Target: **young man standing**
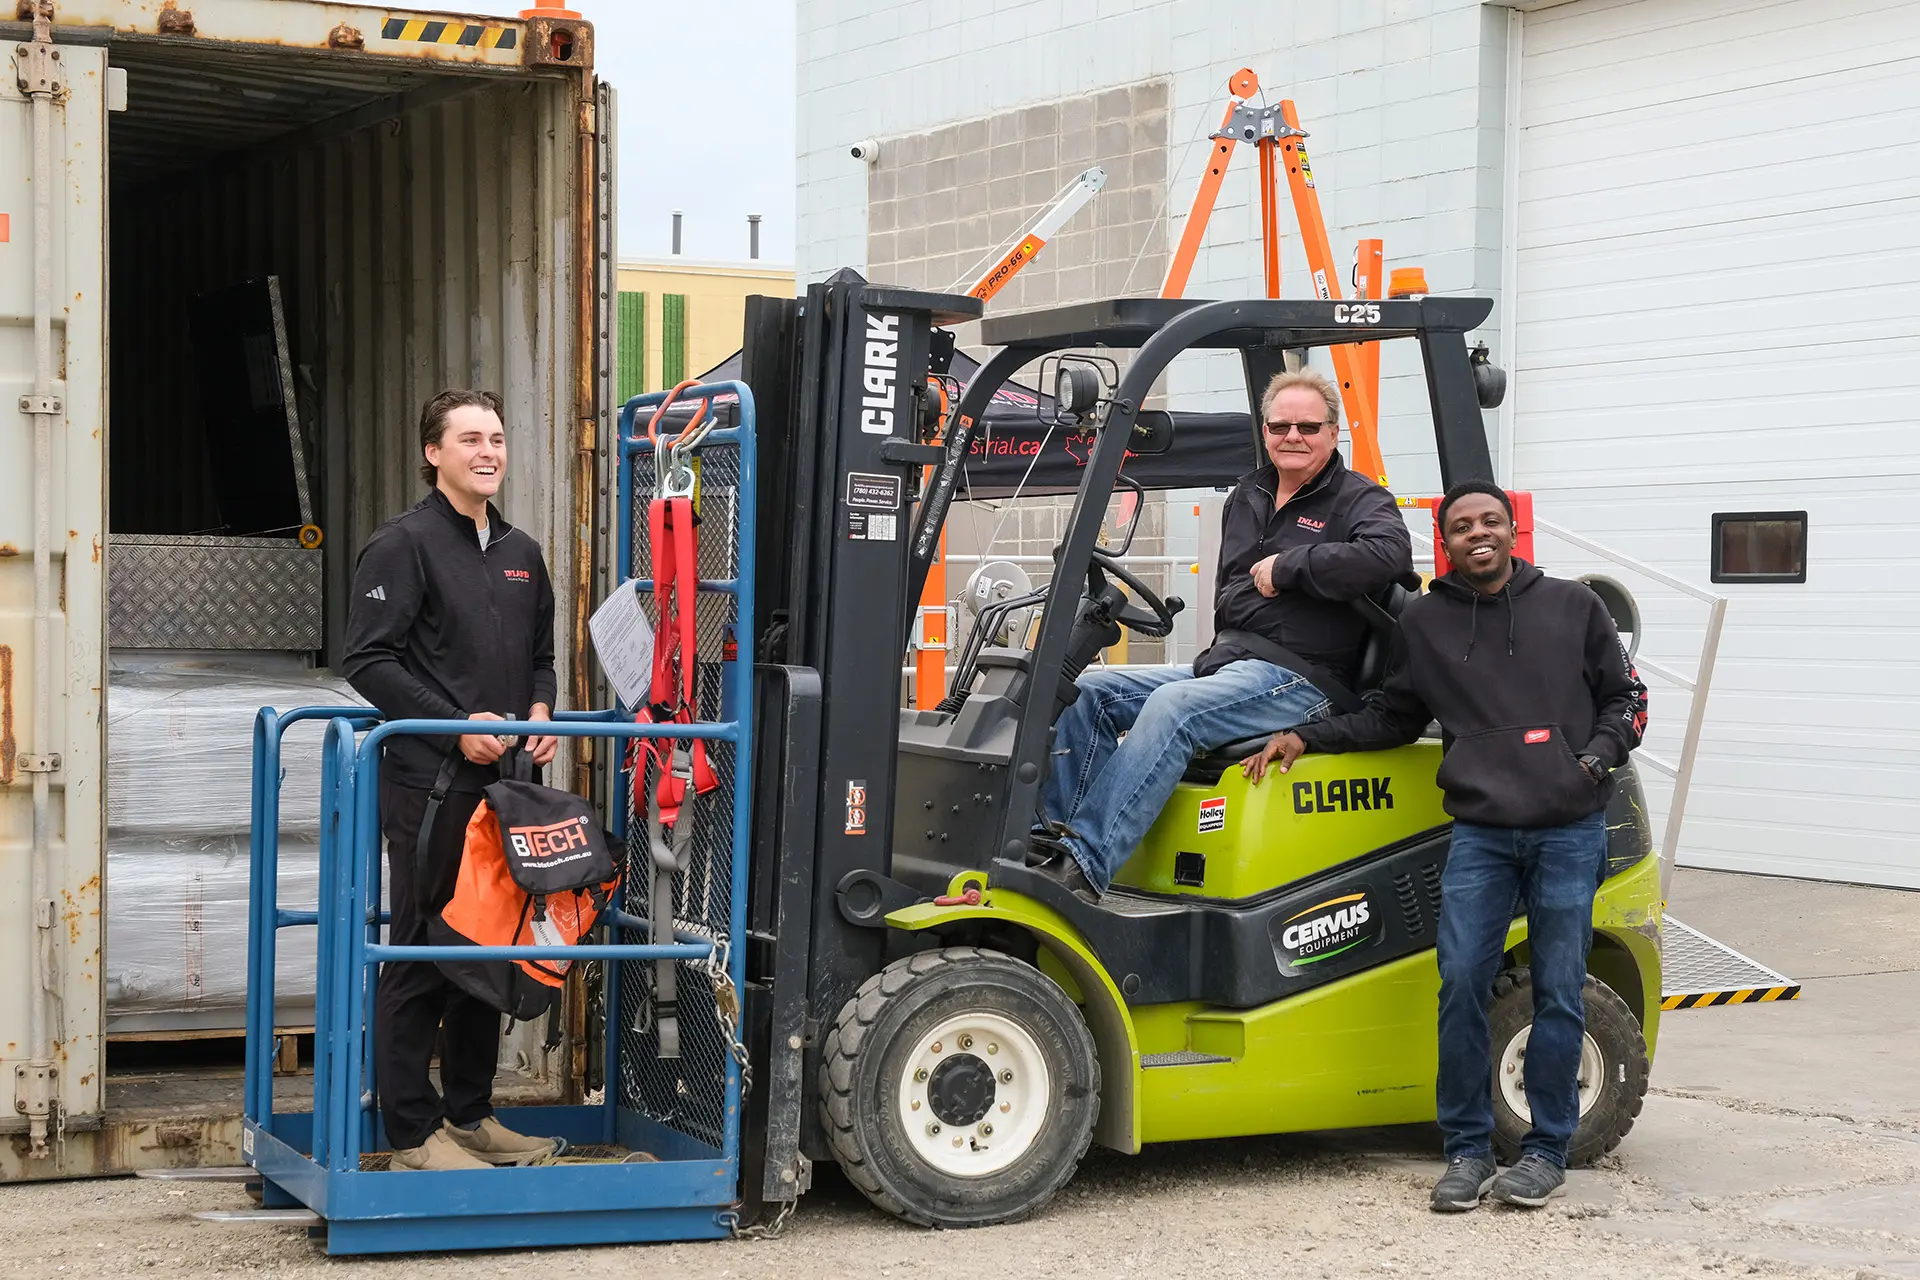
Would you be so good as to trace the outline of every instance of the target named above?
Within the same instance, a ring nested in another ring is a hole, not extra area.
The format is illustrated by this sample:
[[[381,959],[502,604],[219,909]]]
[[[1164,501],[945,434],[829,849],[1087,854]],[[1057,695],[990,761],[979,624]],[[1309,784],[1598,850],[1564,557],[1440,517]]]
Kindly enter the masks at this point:
[[[350,683],[387,718],[549,720],[556,694],[553,592],[539,546],[531,536],[507,524],[491,501],[504,479],[508,457],[499,397],[487,392],[448,389],[426,402],[419,425],[426,498],[374,531],[357,563],[341,668]],[[431,962],[389,962],[382,967],[374,1022],[378,1090],[395,1170],[441,1170],[529,1164],[559,1152],[558,1140],[515,1134],[492,1117],[491,1096],[502,1014],[458,988]],[[401,735],[388,740],[379,775],[381,823],[388,847],[391,944],[426,945],[427,920],[452,900],[467,824],[513,739],[481,733],[450,739]],[[541,734],[519,745],[537,766],[552,761],[558,738]],[[443,794],[422,859],[417,848],[430,795]],[[445,1097],[434,1089],[428,1066],[443,1032],[440,1071]]]
[[[1242,767],[1257,782],[1272,762],[1284,774],[1302,753],[1382,749],[1414,742],[1435,717],[1443,730],[1444,756],[1437,777],[1454,824],[1442,889],[1437,955],[1440,972],[1438,1110],[1449,1165],[1433,1191],[1432,1208],[1443,1213],[1471,1210],[1488,1191],[1505,1203],[1537,1208],[1564,1191],[1566,1152],[1578,1120],[1578,1071],[1584,1031],[1583,993],[1594,899],[1607,852],[1605,810],[1612,791],[1611,773],[1643,739],[1647,694],[1599,597],[1581,583],[1551,578],[1513,554],[1516,538],[1510,501],[1496,485],[1472,480],[1453,486],[1436,511],[1452,570],[1403,611],[1394,666],[1379,699],[1363,711],[1278,734]],[[1517,1164],[1500,1174],[1493,1158],[1489,1003],[1513,909],[1525,893],[1534,1013],[1524,1086],[1533,1120]]]

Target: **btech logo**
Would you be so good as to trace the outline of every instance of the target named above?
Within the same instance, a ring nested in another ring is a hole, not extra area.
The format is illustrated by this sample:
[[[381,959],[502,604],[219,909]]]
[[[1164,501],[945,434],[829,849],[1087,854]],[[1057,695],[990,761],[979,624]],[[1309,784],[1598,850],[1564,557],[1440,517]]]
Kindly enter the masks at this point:
[[[509,839],[516,853],[527,859],[548,859],[576,849],[585,850],[588,846],[585,817],[580,817],[545,826],[509,828]]]
[[[1381,811],[1394,809],[1394,798],[1390,792],[1391,777],[1357,778],[1324,781],[1298,781],[1293,784],[1293,804],[1296,813],[1304,814],[1315,813],[1350,812],[1358,810]]]
[[[509,581],[522,582],[531,582],[531,572],[523,569],[510,569],[503,569],[503,574]]]

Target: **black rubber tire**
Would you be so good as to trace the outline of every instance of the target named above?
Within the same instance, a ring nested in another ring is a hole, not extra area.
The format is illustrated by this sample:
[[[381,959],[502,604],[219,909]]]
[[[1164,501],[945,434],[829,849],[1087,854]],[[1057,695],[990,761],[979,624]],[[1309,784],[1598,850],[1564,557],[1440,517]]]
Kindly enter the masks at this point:
[[[1608,985],[1589,975],[1582,988],[1585,1032],[1593,1038],[1602,1058],[1601,1094],[1579,1124],[1569,1145],[1567,1167],[1582,1167],[1615,1149],[1632,1127],[1641,1110],[1648,1085],[1650,1067],[1643,1033],[1629,1006]],[[1516,1160],[1530,1123],[1506,1103],[1498,1083],[1500,1056],[1513,1037],[1532,1022],[1533,1004],[1530,974],[1524,967],[1506,971],[1496,979],[1489,1019],[1494,1066],[1493,1103],[1495,1122],[1493,1145],[1502,1163]]]
[[[948,1228],[985,1226],[1019,1220],[1035,1213],[1070,1180],[1089,1146],[1100,1105],[1100,1063],[1093,1040],[1077,1006],[1037,968],[999,952],[969,947],[952,947],[903,957],[866,981],[840,1013],[825,1040],[817,1084],[823,1124],[844,1174],[880,1209],[918,1225]],[[900,1124],[896,1103],[904,1059],[930,1026],[961,1011],[985,1009],[1016,1020],[1031,1034],[1045,1056],[1052,1083],[1048,1112],[1031,1148],[1007,1169],[982,1178],[958,1177],[935,1168],[915,1152]]]

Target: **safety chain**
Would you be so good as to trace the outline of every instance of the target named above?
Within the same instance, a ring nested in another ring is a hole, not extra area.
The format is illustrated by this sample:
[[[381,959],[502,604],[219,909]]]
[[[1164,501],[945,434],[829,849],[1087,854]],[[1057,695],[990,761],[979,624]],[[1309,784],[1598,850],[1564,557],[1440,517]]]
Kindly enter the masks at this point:
[[[770,1223],[741,1227],[737,1211],[730,1209],[722,1212],[719,1216],[720,1222],[725,1225],[733,1238],[771,1240],[779,1238],[798,1205],[798,1197],[783,1203]]]
[[[750,1095],[753,1079],[749,1054],[739,1034],[740,1004],[738,992],[728,971],[728,950],[726,942],[716,940],[710,953],[699,965],[712,983],[717,1017],[729,1047],[729,1052],[740,1071],[742,1101]]]

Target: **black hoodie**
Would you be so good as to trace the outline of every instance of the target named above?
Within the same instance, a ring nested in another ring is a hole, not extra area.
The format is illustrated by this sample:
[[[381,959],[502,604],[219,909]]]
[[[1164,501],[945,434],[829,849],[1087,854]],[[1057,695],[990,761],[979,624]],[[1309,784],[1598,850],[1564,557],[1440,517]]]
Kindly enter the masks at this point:
[[[435,489],[411,509],[381,524],[361,551],[355,573],[340,669],[351,684],[387,718],[463,719],[478,711],[524,719],[536,702],[553,706],[558,688],[554,662],[554,595],[541,551],[531,535],[509,525],[489,503],[489,541],[482,550],[476,525]],[[389,739],[382,772],[386,780],[422,788],[432,786],[441,761],[456,740],[405,735]],[[498,778],[498,768],[461,761],[453,790],[478,791]]]
[[[1241,630],[1260,635],[1325,668],[1333,678],[1350,684],[1368,626],[1351,604],[1398,581],[1412,589],[1419,584],[1412,567],[1410,534],[1390,492],[1348,468],[1336,450],[1325,466],[1276,510],[1277,472],[1271,462],[1241,479],[1224,506],[1214,614],[1215,631]],[[1195,659],[1194,675],[1209,676],[1233,661],[1258,656],[1226,642],[1216,642]],[[1249,575],[1253,564],[1277,553],[1272,575],[1276,596],[1262,596]]]
[[[1444,757],[1438,775],[1446,812],[1463,821],[1505,828],[1559,826],[1603,809],[1612,793],[1611,780],[1596,785],[1576,758],[1590,753],[1612,770],[1641,742],[1647,718],[1647,694],[1599,597],[1582,583],[1550,577],[1516,556],[1512,578],[1500,592],[1488,597],[1451,572],[1403,610],[1391,675],[1365,711],[1302,726],[1297,732],[1312,751],[1333,752],[1381,749],[1413,742],[1435,718],[1442,725]]]

